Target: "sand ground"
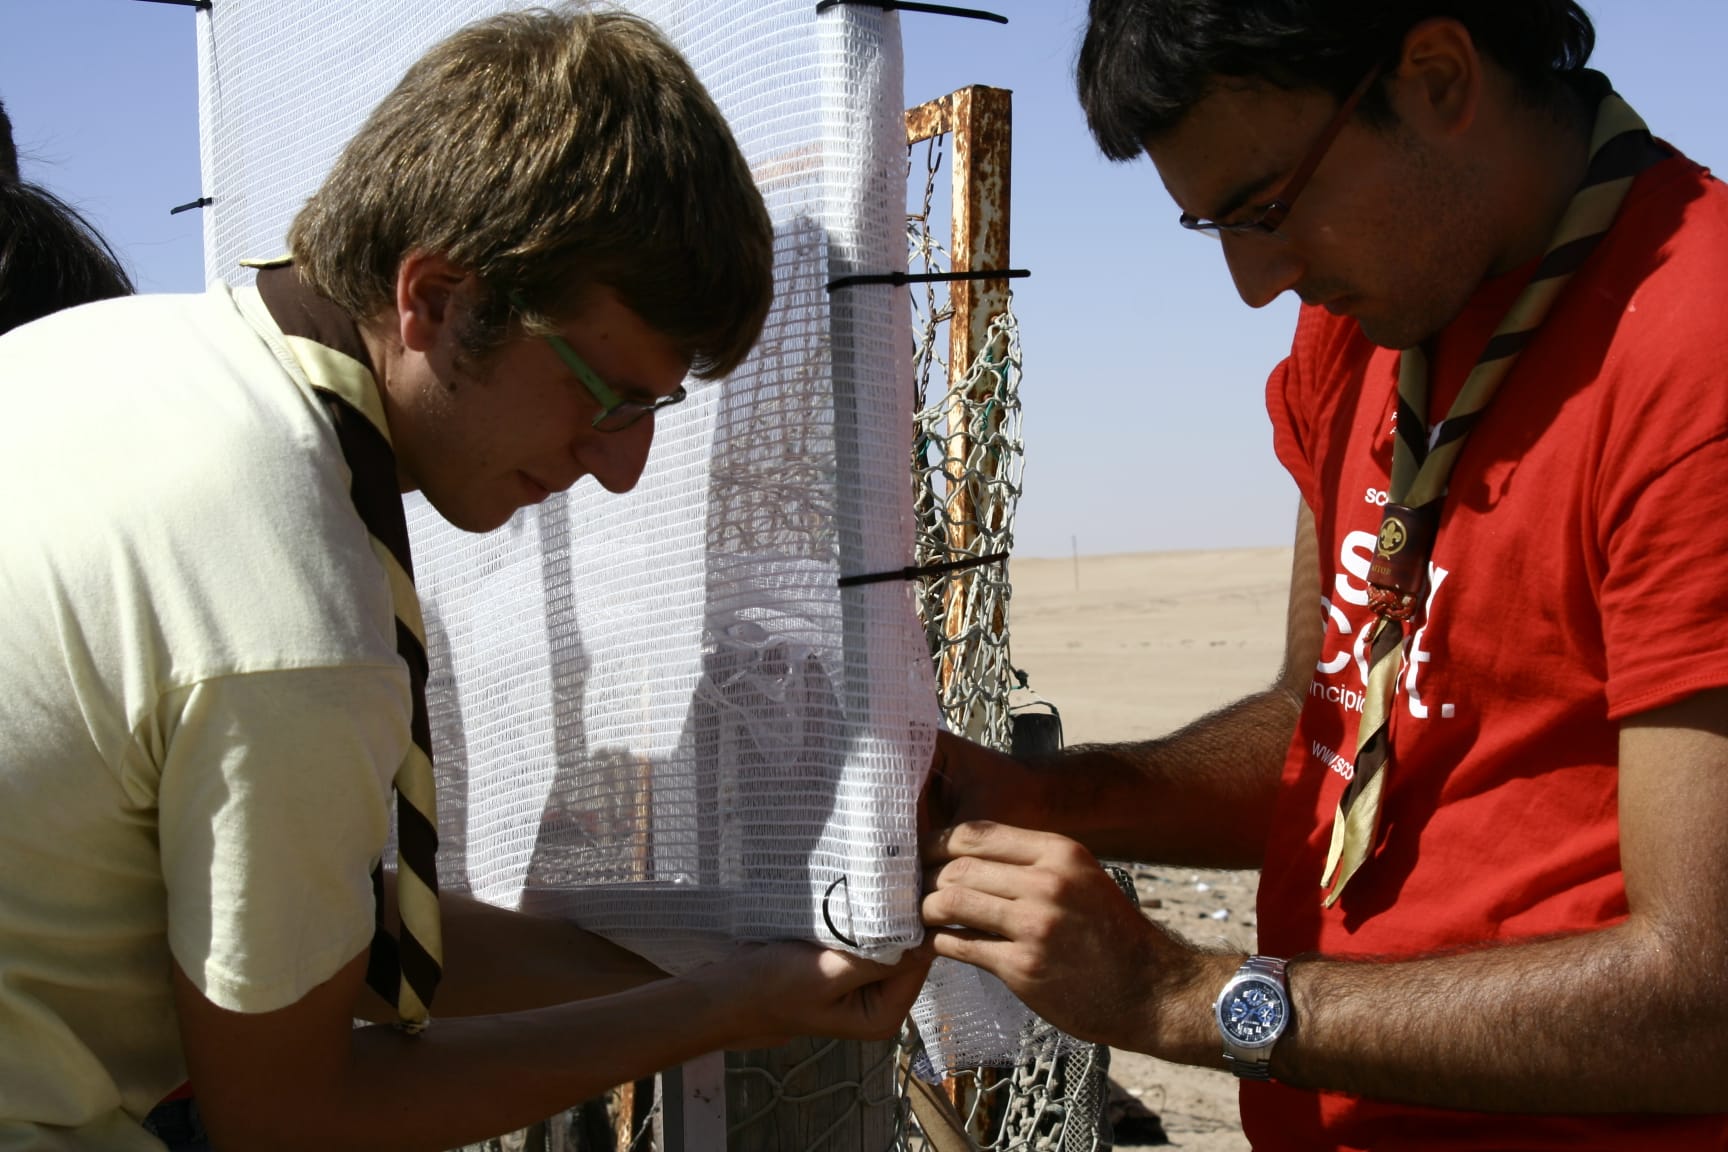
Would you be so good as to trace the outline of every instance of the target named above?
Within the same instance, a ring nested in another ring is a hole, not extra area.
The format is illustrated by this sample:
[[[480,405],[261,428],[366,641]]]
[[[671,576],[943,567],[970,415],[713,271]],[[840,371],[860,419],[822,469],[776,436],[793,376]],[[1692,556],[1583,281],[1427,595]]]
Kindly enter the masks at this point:
[[[1106,556],[1013,561],[1010,633],[1014,664],[1029,674],[1031,687],[1060,710],[1067,744],[1153,739],[1271,682],[1281,666],[1291,553],[1289,548]],[[1112,1081],[1160,1115],[1172,1147],[1197,1152],[1244,1152],[1234,1079],[1228,1073],[1172,1065],[1133,1052],[1112,1053]],[[1252,950],[1255,937],[1254,896],[1258,874],[1143,865],[1134,871],[1146,914],[1191,938]]]

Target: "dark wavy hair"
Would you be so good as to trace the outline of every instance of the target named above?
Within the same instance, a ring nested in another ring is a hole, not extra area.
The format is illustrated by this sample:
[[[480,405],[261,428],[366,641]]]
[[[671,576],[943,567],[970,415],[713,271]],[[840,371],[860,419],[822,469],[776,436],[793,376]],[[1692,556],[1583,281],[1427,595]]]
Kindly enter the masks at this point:
[[[1106,156],[1120,161],[1138,157],[1146,141],[1168,132],[1206,95],[1216,77],[1255,79],[1288,89],[1321,88],[1343,99],[1375,62],[1394,63],[1408,31],[1422,20],[1447,16],[1465,25],[1479,49],[1515,76],[1522,97],[1535,104],[1552,99],[1556,78],[1584,67],[1594,47],[1595,33],[1589,17],[1574,0],[1090,0],[1089,22],[1076,65],[1079,96],[1092,132]],[[1372,123],[1387,123],[1391,111],[1379,86],[1363,100],[1360,113]]]
[[[0,177],[0,334],[56,311],[84,303],[131,294],[135,288],[117,256],[98,232],[71,207],[40,186]]]

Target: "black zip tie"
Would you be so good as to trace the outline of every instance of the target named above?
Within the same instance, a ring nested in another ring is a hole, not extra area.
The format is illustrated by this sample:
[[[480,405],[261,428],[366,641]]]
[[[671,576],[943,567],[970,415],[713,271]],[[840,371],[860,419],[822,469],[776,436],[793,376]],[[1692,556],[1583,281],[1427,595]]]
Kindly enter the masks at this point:
[[[896,581],[906,581],[928,576],[941,575],[1008,560],[1011,555],[1007,551],[981,556],[972,556],[953,561],[920,567],[912,566],[893,571],[842,577],[837,581],[840,588]]]
[[[838,289],[861,285],[887,284],[896,286],[904,284],[1027,278],[1032,274],[1027,269],[988,269],[975,271],[932,273],[910,273],[898,271],[886,273],[850,275],[831,280],[824,286],[830,294]]]
[[[195,200],[170,209],[169,215],[176,215],[191,210],[208,206],[214,204],[214,199],[208,196],[204,196]],[[148,0],[148,2],[181,2],[181,0]]]
[[[210,11],[212,7],[212,0],[144,0],[150,2],[190,7],[196,10]]]
[[[819,0],[815,8],[818,15],[843,4],[848,4],[875,7],[887,12],[896,10],[985,20],[1005,25],[1009,22],[1007,17],[980,10],[903,0]]]
[[[846,886],[849,902],[849,880],[846,874],[842,873],[830,884],[825,892],[822,903],[822,913],[825,924],[832,935],[841,942],[855,949],[859,947],[857,940],[839,930],[830,913],[829,903],[835,890],[842,886]]]

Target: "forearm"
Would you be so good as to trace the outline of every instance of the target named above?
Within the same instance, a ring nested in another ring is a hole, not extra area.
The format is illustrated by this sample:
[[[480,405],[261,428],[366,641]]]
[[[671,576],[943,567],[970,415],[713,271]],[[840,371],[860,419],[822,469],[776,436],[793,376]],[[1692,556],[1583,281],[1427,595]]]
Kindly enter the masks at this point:
[[[739,1027],[727,1021],[728,1006],[715,1002],[704,987],[686,980],[665,980],[638,990],[537,1011],[435,1022],[421,1037],[407,1037],[382,1026],[355,1031],[348,1066],[332,1090],[331,1108],[316,1134],[321,1147],[430,1152],[480,1141],[528,1125],[604,1091],[723,1046]]]
[[[1167,736],[1138,744],[1083,745],[1046,760],[1021,763],[947,736],[939,744],[921,818],[924,835],[964,821],[981,820],[1055,833],[1076,840],[1100,857],[1222,868],[1259,868],[1285,758],[1322,646],[1318,554],[1312,514],[1301,506],[1293,548],[1284,664],[1273,686],[1212,713]]]
[[[423,1034],[410,1038],[387,1028],[352,1029],[351,1012],[369,957],[365,951],[294,1003],[272,1012],[242,1013],[215,1006],[177,964],[172,978],[187,1063],[216,1147],[288,1152],[309,1147],[440,1151],[530,1124],[610,1087],[720,1048],[800,1034],[879,1039],[895,1034],[927,971],[931,953],[917,949],[892,967],[802,943],[741,946],[721,962],[620,993],[526,1012],[434,1021]]]
[[[1272,1075],[1286,1084],[1441,1108],[1517,1112],[1721,1111],[1728,1092],[1728,1013],[1723,1004],[1723,963],[1630,922],[1592,933],[1505,945],[1428,958],[1387,962],[1298,958],[1291,965],[1292,1026],[1274,1049]],[[1221,1067],[1221,1045],[1210,1004],[1243,957],[1197,957],[1185,979],[1174,979],[1151,1024],[1146,1047],[1167,1058]]]
[[[1208,715],[1163,738],[1138,744],[1076,747],[1054,762],[1037,804],[1051,817],[1030,825],[1073,836],[1101,857],[1223,868],[1259,868],[1285,758],[1321,647],[1318,552],[1312,515],[1304,505],[1299,508],[1293,549],[1283,668],[1273,686]]]
[[[1047,766],[1041,806],[1050,816],[1041,826],[1078,840],[1102,858],[1144,860],[1204,867],[1249,868],[1260,866],[1282,766],[1297,719],[1298,703],[1285,688],[1276,686],[1204,717],[1164,738],[1136,744],[1078,746]]]
[[[665,977],[665,973],[643,958],[566,920],[497,908],[466,897],[442,894],[439,903],[444,916],[446,979],[437,996],[435,1014],[442,1017],[511,1012],[622,992]]]
[[[568,920],[503,909],[453,892],[439,893],[445,967],[433,1010],[439,1019],[515,1012],[620,992],[665,977],[665,973],[642,957],[580,928]],[[360,1017],[377,1022],[393,1022],[395,1012],[368,988],[361,996]],[[394,921],[394,876],[386,873],[386,891]]]

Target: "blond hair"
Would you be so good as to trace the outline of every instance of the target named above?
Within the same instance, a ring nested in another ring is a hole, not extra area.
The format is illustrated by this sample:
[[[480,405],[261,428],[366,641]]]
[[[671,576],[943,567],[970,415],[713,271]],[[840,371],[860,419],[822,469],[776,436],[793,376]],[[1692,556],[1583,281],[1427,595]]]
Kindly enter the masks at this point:
[[[652,23],[625,12],[566,9],[506,13],[466,26],[419,58],[347,145],[328,177],[294,220],[288,241],[306,281],[357,318],[376,318],[394,303],[398,265],[411,252],[437,252],[478,277],[483,289],[466,345],[482,355],[502,341],[511,315],[509,293],[520,295],[536,328],[551,314],[569,314],[589,287],[604,284],[655,330],[671,338],[691,357],[695,373],[711,379],[733,370],[756,342],[772,297],[772,225],[728,125],[688,64]]]

